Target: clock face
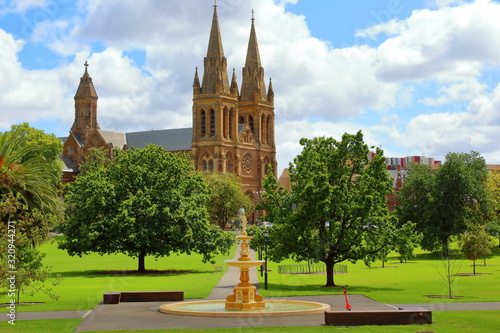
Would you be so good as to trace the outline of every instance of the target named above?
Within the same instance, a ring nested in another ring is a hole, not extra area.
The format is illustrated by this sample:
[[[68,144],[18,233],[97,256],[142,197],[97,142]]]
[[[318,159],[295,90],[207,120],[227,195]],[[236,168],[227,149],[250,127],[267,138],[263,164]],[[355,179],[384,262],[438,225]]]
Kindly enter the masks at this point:
[[[244,155],[242,163],[244,171],[248,173],[250,173],[250,172],[252,169],[253,158],[251,154],[248,153]]]

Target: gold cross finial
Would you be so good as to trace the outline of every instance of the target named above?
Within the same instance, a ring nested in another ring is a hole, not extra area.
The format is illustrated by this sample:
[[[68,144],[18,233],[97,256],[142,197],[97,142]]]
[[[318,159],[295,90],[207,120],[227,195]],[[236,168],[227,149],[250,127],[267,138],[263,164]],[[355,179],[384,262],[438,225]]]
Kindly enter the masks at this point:
[[[214,0],[214,8],[218,7],[217,6],[217,0]]]
[[[254,18],[254,14],[255,12],[253,8],[251,12],[252,14],[252,19],[250,20],[254,21],[255,19]]]
[[[89,65],[87,61],[86,60],[84,64],[85,68],[85,70],[86,72]]]

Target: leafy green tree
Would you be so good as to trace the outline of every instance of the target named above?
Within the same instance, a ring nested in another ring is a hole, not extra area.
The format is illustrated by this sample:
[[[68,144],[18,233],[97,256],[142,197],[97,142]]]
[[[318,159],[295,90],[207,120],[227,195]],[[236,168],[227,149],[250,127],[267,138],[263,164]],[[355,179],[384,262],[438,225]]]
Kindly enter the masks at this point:
[[[205,179],[208,185],[210,194],[210,198],[207,204],[207,209],[210,215],[210,219],[218,224],[221,229],[224,230],[227,223],[231,218],[235,217],[240,208],[244,208],[247,213],[253,211],[255,205],[250,198],[241,191],[242,185],[238,176],[230,173],[205,173]]]
[[[363,136],[361,131],[354,135],[344,134],[341,141],[330,138],[301,139],[302,153],[290,164],[291,192],[278,186],[277,180],[271,172],[264,182],[264,206],[268,213],[268,220],[272,222],[269,244],[269,253],[272,259],[278,262],[289,257],[297,261],[323,261],[326,265],[326,287],[334,286],[334,265],[347,260],[353,261],[371,259],[388,245],[383,241],[392,238],[395,222],[388,211],[386,195],[392,191],[392,182],[387,171],[382,150],[377,148],[371,159],[368,158],[369,148],[363,141]]]
[[[492,202],[491,211],[491,218],[486,225],[486,231],[492,235],[498,238],[498,246],[500,246],[500,168],[489,173],[488,178],[488,189],[490,193]]]
[[[22,293],[44,291],[50,296],[56,298],[50,289],[44,287],[43,282],[49,277],[50,269],[42,265],[43,254],[36,248],[47,239],[49,229],[54,226],[57,220],[61,205],[58,196],[57,186],[61,173],[61,165],[57,158],[62,148],[60,141],[54,142],[54,137],[23,124],[12,127],[11,131],[0,134],[0,215],[3,231],[0,237],[1,245],[1,266],[0,271],[1,285],[7,289],[9,295],[17,294],[18,304]]]
[[[476,152],[469,153],[449,153],[444,164],[438,169],[434,171],[429,167],[414,164],[409,166],[402,189],[398,194],[399,205],[397,211],[401,222],[411,221],[417,223],[417,230],[423,233],[423,238],[421,244],[423,249],[431,251],[441,249],[444,256],[448,256],[448,247],[451,237],[459,235],[465,231],[469,221],[484,224],[489,212],[489,198],[486,186],[487,176],[487,171],[484,159]]]
[[[466,233],[462,234],[459,239],[459,245],[462,252],[468,259],[473,261],[473,274],[476,275],[476,260],[485,255],[490,254],[494,244],[493,240],[489,234],[485,231],[485,227],[481,225],[475,224],[471,224],[468,229]]]
[[[148,145],[146,148],[115,152],[115,157],[107,167],[89,160],[93,167],[86,167],[86,172],[76,177],[75,181],[67,185],[66,201],[68,202],[67,221],[61,226],[66,238],[59,247],[66,250],[71,255],[82,255],[94,252],[101,254],[122,253],[138,258],[138,271],[145,271],[145,256],[150,255],[157,257],[167,256],[173,253],[201,253],[204,257],[204,262],[210,260],[213,253],[224,252],[230,248],[232,240],[230,236],[209,223],[206,204],[209,199],[208,189],[201,174],[195,172],[187,155],[165,152],[160,146]]]

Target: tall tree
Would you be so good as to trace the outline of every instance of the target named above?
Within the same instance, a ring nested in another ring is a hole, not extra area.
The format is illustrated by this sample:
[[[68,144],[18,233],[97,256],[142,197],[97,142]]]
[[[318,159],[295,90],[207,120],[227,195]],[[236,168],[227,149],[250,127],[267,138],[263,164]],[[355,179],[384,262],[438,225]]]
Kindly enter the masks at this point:
[[[212,254],[229,250],[232,240],[230,236],[209,223],[206,205],[209,198],[207,187],[200,173],[195,172],[187,155],[165,152],[160,146],[148,145],[146,148],[115,152],[115,157],[107,167],[99,163],[88,161],[93,166],[85,168],[86,172],[76,177],[76,180],[68,185],[66,199],[69,204],[67,222],[61,227],[66,237],[60,247],[68,251],[70,255],[83,255],[93,251],[100,254],[121,253],[138,258],[138,271],[145,271],[145,256],[150,255],[158,257],[167,256],[173,253],[187,253],[194,252],[203,254],[205,262],[210,260]]]
[[[250,198],[241,191],[242,185],[238,176],[230,173],[220,174],[222,173],[205,173],[205,178],[208,185],[210,196],[207,206],[211,221],[216,222],[223,231],[229,219],[235,217],[239,209],[243,207],[247,213],[253,211],[255,205]]]
[[[492,235],[498,238],[498,246],[500,246],[500,168],[489,173],[488,178],[488,189],[490,193],[492,202],[490,219],[486,226],[486,231]]]
[[[388,211],[386,195],[392,191],[392,182],[387,171],[382,150],[377,148],[373,156],[369,158],[369,147],[364,143],[361,131],[354,135],[344,134],[341,141],[330,138],[301,139],[300,143],[303,147],[302,153],[290,164],[291,192],[279,187],[276,179],[271,172],[265,181],[264,206],[269,214],[268,218],[273,224],[270,235],[270,256],[277,262],[289,257],[296,260],[321,261],[326,264],[326,286],[335,286],[334,277],[334,265],[346,260],[354,261],[370,258],[385,247],[393,235],[395,222]]]
[[[441,249],[444,255],[448,257],[448,245],[451,237],[461,235],[467,228],[468,222],[485,223],[485,219],[489,213],[489,198],[486,186],[487,176],[487,171],[484,159],[476,152],[469,153],[449,153],[444,164],[435,171],[426,166],[410,165],[401,190],[398,195],[399,205],[397,211],[401,222],[412,221],[417,224],[417,230],[423,233],[422,248],[431,251]]]
[[[492,237],[485,231],[485,227],[481,225],[477,224],[471,224],[468,228],[467,232],[460,235],[459,241],[459,245],[462,252],[468,259],[473,261],[473,274],[476,275],[476,260],[482,256],[490,254],[494,244]]]
[[[60,201],[57,195],[57,186],[61,173],[61,167],[58,157],[62,148],[60,140],[39,130],[30,127],[26,124],[12,126],[11,131],[0,134],[0,216],[3,231],[0,237],[0,243],[2,264],[0,270],[2,286],[14,284],[18,302],[21,293],[26,292],[28,288],[45,291],[51,296],[56,297],[48,289],[35,285],[44,281],[49,276],[49,269],[42,265],[43,254],[36,247],[45,241],[49,230],[55,223],[60,210]]]

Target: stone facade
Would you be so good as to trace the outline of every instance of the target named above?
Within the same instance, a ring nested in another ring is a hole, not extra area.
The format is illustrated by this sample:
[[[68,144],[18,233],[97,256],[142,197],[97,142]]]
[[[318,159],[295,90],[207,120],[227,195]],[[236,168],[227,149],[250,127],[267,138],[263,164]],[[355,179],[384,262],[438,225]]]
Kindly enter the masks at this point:
[[[71,181],[78,172],[78,166],[88,154],[91,147],[104,147],[111,158],[113,149],[126,149],[132,147],[142,148],[148,144],[159,144],[169,151],[190,151],[194,167],[198,170],[235,173],[241,177],[243,190],[254,197],[261,189],[262,181],[270,165],[275,175],[277,169],[274,124],[274,95],[271,79],[267,91],[264,79],[264,70],[261,64],[253,16],[251,22],[250,34],[245,65],[242,72],[242,87],[239,91],[235,70],[229,83],[226,60],[224,54],[217,13],[217,5],[214,10],[207,54],[204,60],[204,70],[201,82],[196,68],[193,86],[192,128],[127,133],[104,131],[100,129],[97,119],[97,94],[85,62],[85,71],[75,95],[75,119],[69,137],[65,139],[62,157],[65,165],[63,182]]]

